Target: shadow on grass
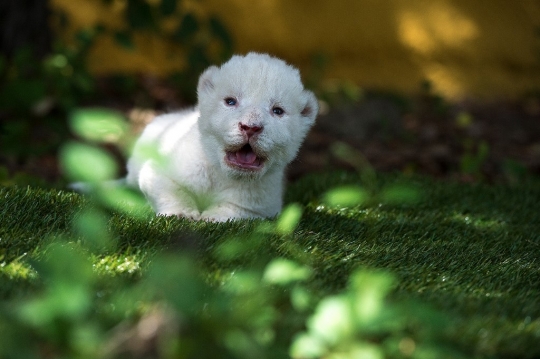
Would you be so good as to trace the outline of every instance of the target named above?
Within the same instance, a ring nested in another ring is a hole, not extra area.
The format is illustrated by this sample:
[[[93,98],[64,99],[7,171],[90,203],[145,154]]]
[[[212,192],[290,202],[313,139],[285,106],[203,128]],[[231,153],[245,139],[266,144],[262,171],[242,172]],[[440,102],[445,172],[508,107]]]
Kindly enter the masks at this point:
[[[540,348],[537,344],[540,336],[540,308],[537,301],[540,296],[540,272],[537,267],[540,254],[540,224],[534,219],[537,214],[535,209],[540,200],[540,185],[534,182],[515,188],[500,186],[466,185],[454,183],[435,183],[424,179],[412,178],[409,182],[424,189],[424,199],[416,205],[388,205],[376,203],[351,209],[330,209],[318,202],[328,183],[332,185],[357,181],[353,175],[341,175],[341,180],[313,183],[316,178],[307,178],[292,189],[315,188],[311,193],[297,191],[288,199],[310,202],[310,210],[305,215],[295,240],[311,255],[317,275],[313,283],[320,291],[339,290],[352,270],[357,267],[384,268],[396,274],[400,280],[395,296],[399,298],[418,298],[453,317],[452,335],[458,342],[480,354],[508,357],[521,357],[525,347],[527,357],[539,356]],[[392,182],[397,178],[389,176],[381,182]]]

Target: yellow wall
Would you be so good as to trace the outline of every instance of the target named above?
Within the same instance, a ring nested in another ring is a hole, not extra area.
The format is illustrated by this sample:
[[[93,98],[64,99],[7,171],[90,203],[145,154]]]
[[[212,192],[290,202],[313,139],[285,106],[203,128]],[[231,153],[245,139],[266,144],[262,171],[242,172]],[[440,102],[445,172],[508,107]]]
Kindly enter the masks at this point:
[[[448,97],[455,98],[474,96],[493,98],[504,96],[518,96],[528,90],[540,88],[540,38],[535,29],[540,26],[540,3],[534,0],[247,0],[200,0],[198,11],[218,14],[235,37],[237,51],[242,53],[253,50],[268,52],[284,58],[304,69],[308,66],[312,53],[323,52],[333,59],[327,71],[328,78],[348,79],[366,88],[374,87],[409,92],[417,90],[422,79],[430,80],[437,91]],[[172,69],[183,67],[182,56],[179,51],[151,36],[140,36],[135,40],[139,48],[131,52],[117,48],[112,40],[103,39],[92,54],[91,69],[97,73],[116,71],[149,71],[163,75]],[[115,1],[119,4],[117,12],[104,10],[98,0],[53,0],[54,4],[67,10],[79,25],[90,24],[98,19],[118,26],[121,22],[121,0]],[[183,0],[183,6],[197,6]]]

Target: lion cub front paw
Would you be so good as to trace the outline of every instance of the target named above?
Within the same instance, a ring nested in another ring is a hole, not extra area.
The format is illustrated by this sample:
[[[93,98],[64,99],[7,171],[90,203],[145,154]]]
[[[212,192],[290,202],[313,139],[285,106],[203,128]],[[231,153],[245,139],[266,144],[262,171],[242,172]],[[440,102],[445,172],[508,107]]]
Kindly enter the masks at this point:
[[[200,215],[200,219],[211,222],[225,222],[231,220],[242,218],[246,218],[242,214],[242,213],[233,208],[225,206],[214,207],[209,209],[205,211]]]

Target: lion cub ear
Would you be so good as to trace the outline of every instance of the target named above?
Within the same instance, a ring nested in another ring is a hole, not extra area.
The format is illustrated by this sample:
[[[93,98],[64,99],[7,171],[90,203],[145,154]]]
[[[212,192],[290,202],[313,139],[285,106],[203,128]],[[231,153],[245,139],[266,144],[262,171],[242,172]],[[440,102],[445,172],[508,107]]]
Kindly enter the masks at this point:
[[[197,88],[197,92],[199,95],[203,93],[209,93],[213,91],[214,87],[214,77],[218,70],[218,66],[212,66],[207,69],[200,75]]]
[[[311,123],[313,123],[318,114],[319,109],[318,102],[315,96],[311,91],[305,90],[304,89],[305,96],[307,100],[305,105],[302,111],[301,110],[301,115],[305,118]]]

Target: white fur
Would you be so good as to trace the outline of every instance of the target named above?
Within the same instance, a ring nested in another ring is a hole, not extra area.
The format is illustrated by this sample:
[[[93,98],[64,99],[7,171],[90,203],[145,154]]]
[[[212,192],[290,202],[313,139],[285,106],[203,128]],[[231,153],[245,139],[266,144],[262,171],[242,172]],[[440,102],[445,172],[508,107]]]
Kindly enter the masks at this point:
[[[317,101],[313,94],[303,88],[298,70],[279,59],[264,54],[250,53],[245,56],[235,56],[220,67],[211,66],[200,77],[198,87],[198,107],[192,110],[159,116],[148,125],[137,142],[132,156],[128,162],[127,183],[140,189],[146,196],[158,214],[180,216],[198,220],[225,221],[229,219],[274,217],[281,211],[285,166],[293,160],[306,134],[313,124],[318,111]],[[251,168],[245,168],[244,161],[250,162],[236,152],[249,141],[245,151],[256,154],[257,158]],[[262,131],[252,137],[248,136],[247,127],[262,127]],[[273,111],[277,106],[285,111],[281,116]],[[226,102],[227,97],[236,100],[234,107]],[[264,159],[260,168],[258,159]]]

